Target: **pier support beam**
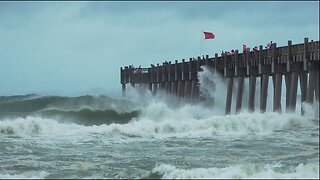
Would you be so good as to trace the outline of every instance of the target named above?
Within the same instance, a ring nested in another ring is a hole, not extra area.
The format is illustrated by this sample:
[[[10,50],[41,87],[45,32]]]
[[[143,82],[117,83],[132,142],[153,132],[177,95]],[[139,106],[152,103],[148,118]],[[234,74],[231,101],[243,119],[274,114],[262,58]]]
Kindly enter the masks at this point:
[[[236,113],[239,113],[241,111],[242,99],[243,95],[244,81],[244,77],[239,77],[238,80],[238,87],[237,92],[236,107]]]
[[[191,94],[190,95],[191,99],[195,100],[196,98],[196,81],[194,80],[192,80],[191,85]]]
[[[290,95],[289,106],[290,104],[290,111],[293,112],[295,111],[296,107],[297,90],[298,77],[298,73],[296,72],[292,72],[291,79]]]
[[[254,76],[250,76],[249,79],[249,99],[248,104],[249,112],[253,112],[254,110],[255,93],[256,83],[256,77]]]
[[[184,92],[184,96],[186,97],[190,97],[191,83],[191,81],[187,80],[185,82]]]
[[[280,73],[276,73],[274,80],[275,81],[274,84],[275,85],[274,88],[274,94],[273,111],[276,112],[281,112],[281,95],[282,79],[282,74]]]
[[[155,95],[157,94],[158,87],[158,83],[153,83],[153,89],[152,94]]]
[[[314,95],[314,93],[316,82],[315,80],[316,76],[314,71],[311,71],[309,74],[309,80],[307,92],[307,97],[306,101],[309,103],[313,103]]]
[[[151,93],[152,93],[152,83],[148,83],[148,88]]]
[[[300,78],[300,83],[301,99],[301,115],[304,115],[304,111],[302,105],[302,103],[306,101],[307,91],[307,80],[308,76],[307,72],[303,72],[299,74]]]
[[[173,95],[177,95],[177,82],[176,81],[172,81],[171,84],[171,92]]]
[[[290,107],[289,103],[290,99],[290,95],[291,81],[291,73],[287,73],[286,75],[285,73],[285,77],[286,91],[286,112],[289,112],[290,111]]]
[[[125,90],[126,92],[126,85],[124,84],[122,84],[122,95],[124,98],[126,94]]]
[[[177,88],[177,95],[180,97],[184,97],[184,81],[178,81]]]
[[[169,81],[166,81],[165,84],[165,91],[168,93],[170,93],[170,85],[171,85]]]
[[[198,85],[198,81],[196,79],[195,84],[195,89],[194,96],[195,96],[194,100],[199,101],[200,99],[200,90]]]
[[[229,77],[227,78],[228,84],[227,92],[226,101],[225,113],[226,115],[230,114],[231,108],[232,95],[233,85],[233,77]]]
[[[163,91],[165,90],[165,83],[164,82],[160,82],[159,85],[159,89]]]
[[[319,70],[315,72],[315,84],[316,88],[315,86],[315,92],[316,102],[319,102],[319,90],[320,92],[319,85]]]
[[[260,110],[263,114],[266,110],[267,102],[268,86],[269,80],[269,75],[267,74],[263,74],[261,77],[261,82],[260,99]]]

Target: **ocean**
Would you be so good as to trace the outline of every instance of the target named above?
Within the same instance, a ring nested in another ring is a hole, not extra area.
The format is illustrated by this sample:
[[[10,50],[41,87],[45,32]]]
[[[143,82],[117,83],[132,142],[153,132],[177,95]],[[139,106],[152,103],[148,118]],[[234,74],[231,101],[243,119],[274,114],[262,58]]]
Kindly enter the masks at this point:
[[[153,97],[150,92],[139,89],[128,88],[126,98],[118,98],[105,95],[88,95],[75,97],[39,95],[35,94],[0,97],[0,179],[19,178],[126,178],[132,179],[150,178],[154,179],[191,178],[234,178],[238,179],[255,178],[308,178],[319,179],[319,102],[312,105],[302,105],[306,113],[302,117],[298,106],[296,113],[276,113],[269,110],[265,113],[256,112],[250,113],[244,110],[238,114],[224,115],[224,95],[220,89],[224,87],[214,87],[216,94],[208,101],[193,103],[168,95],[160,93]],[[208,93],[209,86],[201,89],[204,94]]]

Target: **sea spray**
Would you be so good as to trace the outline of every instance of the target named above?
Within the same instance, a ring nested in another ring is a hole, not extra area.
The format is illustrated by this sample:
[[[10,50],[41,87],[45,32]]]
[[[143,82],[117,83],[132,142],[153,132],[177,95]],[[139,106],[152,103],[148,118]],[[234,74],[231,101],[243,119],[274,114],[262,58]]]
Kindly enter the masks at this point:
[[[227,86],[223,76],[218,73],[215,72],[212,68],[205,66],[201,66],[201,71],[198,72],[199,85],[200,95],[201,96],[205,98],[205,102],[204,106],[205,106],[215,111],[215,114],[223,114],[224,112],[224,108],[226,93],[226,88]]]

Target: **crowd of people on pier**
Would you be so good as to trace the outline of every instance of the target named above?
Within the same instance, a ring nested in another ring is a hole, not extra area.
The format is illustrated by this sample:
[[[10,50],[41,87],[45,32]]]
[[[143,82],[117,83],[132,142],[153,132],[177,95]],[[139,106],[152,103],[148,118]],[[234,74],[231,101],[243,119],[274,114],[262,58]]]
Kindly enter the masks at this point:
[[[221,53],[221,56],[226,55],[235,55],[235,50],[232,49],[229,53],[229,51],[224,51],[226,52],[222,51]],[[271,41],[267,43],[265,47],[265,49],[270,49],[272,46],[273,42]],[[251,51],[248,51],[248,48],[246,44],[243,44],[243,51],[241,52],[246,53],[244,52],[249,52]],[[251,52],[256,52],[258,52],[258,48],[256,45],[252,50]]]
[[[142,72],[141,65],[140,66],[136,68],[132,65],[129,65],[129,69],[131,69],[133,73],[140,73]],[[225,51],[225,52],[223,51],[221,52],[221,56],[225,56],[225,55],[229,56],[229,55],[231,56],[236,54],[234,53],[236,53],[234,49],[230,50],[232,51]],[[243,51],[242,51],[243,53],[248,52],[249,52],[251,51],[248,51],[249,49],[246,44],[243,44]],[[272,46],[273,42],[271,41],[266,44],[265,49],[270,49]],[[258,48],[256,45],[255,47],[251,49],[253,50],[251,52],[255,52],[255,53],[258,52]],[[166,65],[170,63],[168,61],[164,61],[163,64]],[[152,64],[150,64],[151,67],[156,67]],[[196,60],[194,57],[193,60]]]

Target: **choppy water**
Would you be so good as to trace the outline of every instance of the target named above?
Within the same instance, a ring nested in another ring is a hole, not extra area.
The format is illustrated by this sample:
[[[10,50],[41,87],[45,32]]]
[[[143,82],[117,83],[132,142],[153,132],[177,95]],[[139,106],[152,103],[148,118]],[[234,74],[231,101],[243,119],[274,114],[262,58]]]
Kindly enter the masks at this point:
[[[295,113],[249,113],[244,111],[239,114],[227,116],[223,115],[224,104],[219,101],[220,93],[215,99],[215,105],[209,103],[191,104],[186,102],[180,103],[172,97],[162,96],[153,97],[147,93],[128,92],[128,100],[114,99],[104,96],[92,96],[70,97],[28,95],[0,97],[0,178],[151,178],[298,178],[319,178],[319,103],[309,106],[305,105],[306,116],[301,116],[299,111]]]
[[[156,100],[144,105],[142,109],[138,106],[132,109],[126,102],[114,100],[111,108],[106,105],[111,100],[104,97],[79,97],[75,98],[57,97],[60,101],[51,101],[37,109],[28,105],[29,110],[15,109],[28,101],[35,102],[52,98],[35,96],[31,97],[24,96],[14,101],[14,97],[1,98],[0,142],[0,178],[7,178],[222,178],[319,178],[319,120],[315,120],[312,116],[300,116],[299,113],[294,114],[260,113],[243,113],[227,116],[214,114],[211,110],[200,105],[192,105],[188,104],[172,107],[164,102]],[[117,115],[112,117],[127,119],[121,123],[113,123],[109,117],[102,118],[98,113],[115,111]],[[81,110],[80,106],[84,109],[88,109],[90,116],[86,119]],[[79,99],[92,99],[92,102],[80,102]],[[101,109],[95,101],[100,102],[106,109]],[[78,116],[75,112],[80,113],[83,119],[76,121]],[[75,113],[66,114],[72,108]],[[88,123],[84,121],[90,121],[90,117],[96,121]],[[69,102],[61,103],[61,99]],[[46,114],[48,108],[51,113]]]

